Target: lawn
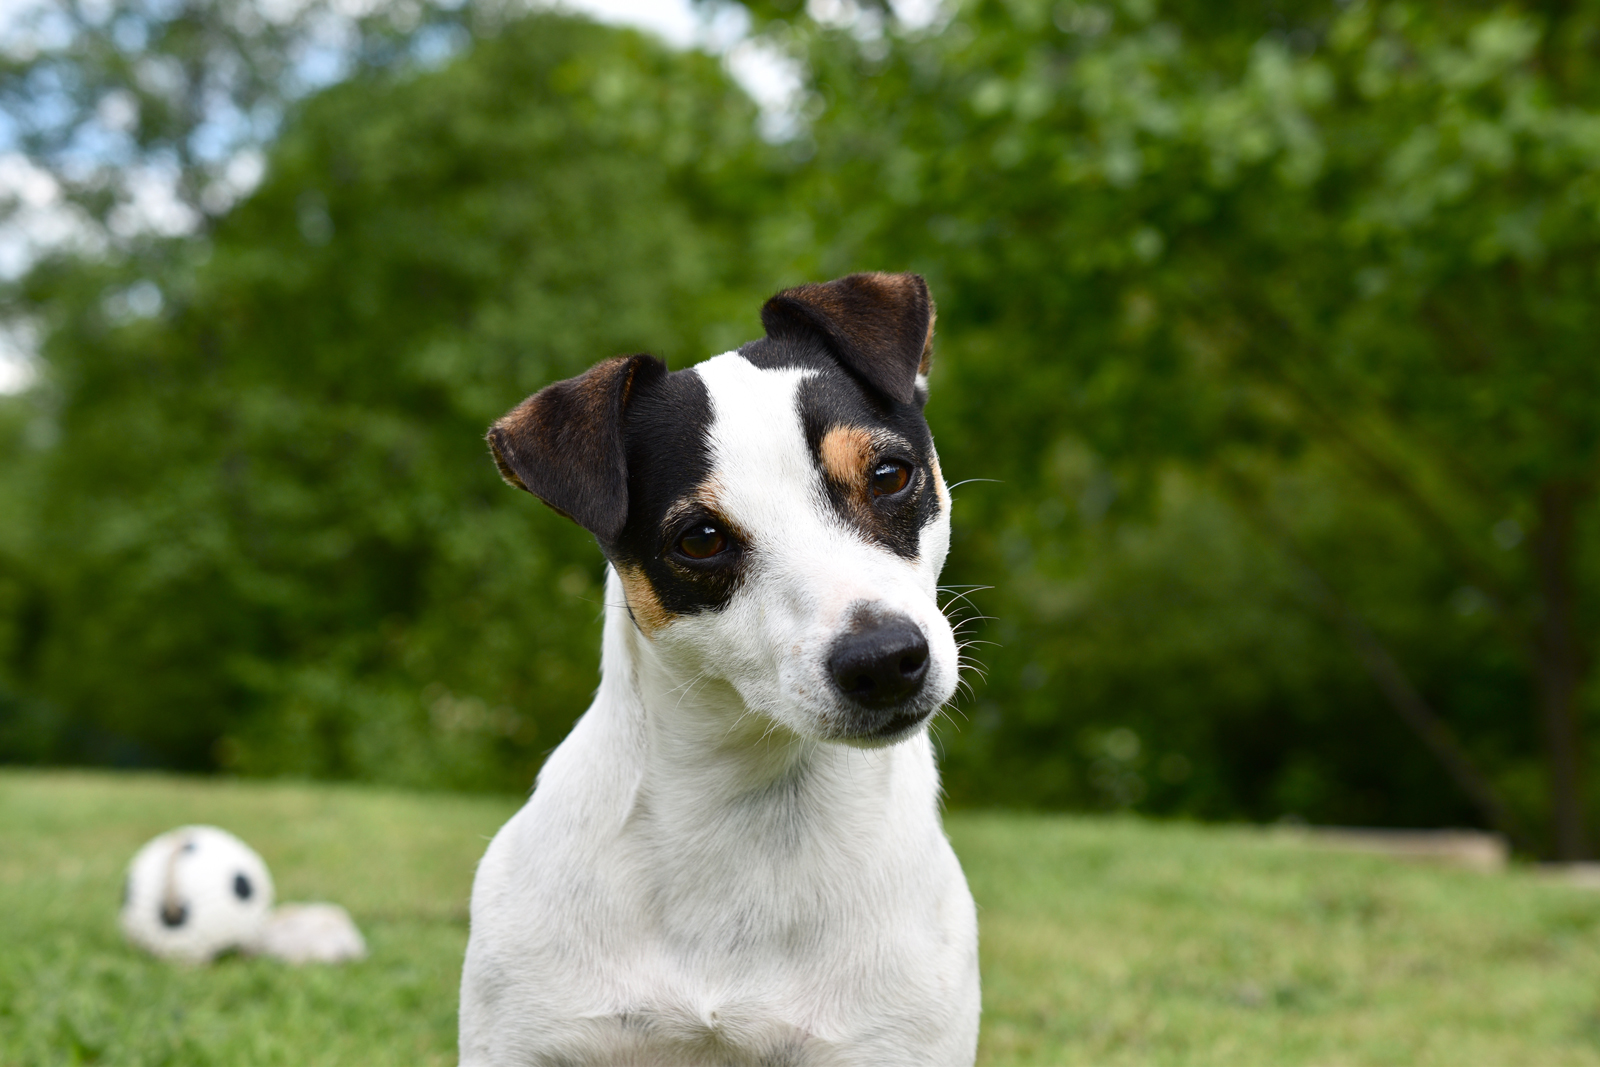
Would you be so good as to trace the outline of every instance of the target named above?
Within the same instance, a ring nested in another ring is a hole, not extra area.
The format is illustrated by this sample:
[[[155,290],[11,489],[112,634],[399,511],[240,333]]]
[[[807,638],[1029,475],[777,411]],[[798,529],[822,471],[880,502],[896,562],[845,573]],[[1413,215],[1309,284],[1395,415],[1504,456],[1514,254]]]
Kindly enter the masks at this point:
[[[1552,883],[1531,870],[1488,875],[1328,851],[1284,833],[1094,818],[958,813],[947,821],[981,907],[985,1012],[980,1064],[1600,1064],[1600,893]],[[486,839],[515,807],[516,799],[391,792],[368,788],[93,774],[4,772],[0,788],[0,1064],[420,1064],[453,1062],[456,992],[471,872]],[[195,820],[223,825],[253,844],[273,868],[281,900],[330,899],[347,905],[369,938],[371,958],[346,967],[294,969],[268,960],[229,958],[206,970],[164,965],[123,946],[114,921],[123,868],[138,845],[161,830]]]

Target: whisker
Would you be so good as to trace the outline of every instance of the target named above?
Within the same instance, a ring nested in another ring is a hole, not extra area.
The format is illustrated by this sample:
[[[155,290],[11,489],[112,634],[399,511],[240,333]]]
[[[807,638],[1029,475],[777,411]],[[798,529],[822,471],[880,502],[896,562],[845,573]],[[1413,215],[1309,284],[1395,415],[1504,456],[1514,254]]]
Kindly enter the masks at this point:
[[[996,642],[990,641],[986,641],[968,636],[957,634],[957,647],[958,653],[966,652],[972,648],[981,645],[990,645],[996,647],[1002,647]]]
[[[706,676],[706,672],[701,671],[687,681],[666,691],[669,694],[691,686]]]
[[[682,703],[693,691],[693,685],[707,678],[709,674],[702,672],[683,686],[685,691],[679,698],[674,710],[681,708]]]
[[[769,719],[768,724],[757,743],[764,743],[776,730],[779,724],[774,720]]]
[[[965,601],[972,605],[971,597],[976,593],[991,590],[994,586],[973,586],[968,588],[963,592],[955,593],[953,589],[944,591],[953,594],[944,606],[946,610],[953,604]]]
[[[976,607],[972,607],[972,613],[958,616],[946,615],[952,622],[991,621],[996,621],[997,617],[987,615],[982,613]]]
[[[939,609],[947,614],[957,611],[976,610],[981,610],[972,597],[976,594],[993,587],[975,587],[964,592],[944,591],[947,598]]]
[[[960,664],[960,668],[965,669],[968,673],[975,674],[987,682],[987,667],[984,665],[975,661],[968,660]]]
[[[970,721],[968,717],[952,702],[948,702],[941,706],[937,713],[948,718],[953,714],[958,715],[965,721]]]
[[[751,712],[747,707],[734,721],[728,728],[724,736],[725,739],[734,732]]]

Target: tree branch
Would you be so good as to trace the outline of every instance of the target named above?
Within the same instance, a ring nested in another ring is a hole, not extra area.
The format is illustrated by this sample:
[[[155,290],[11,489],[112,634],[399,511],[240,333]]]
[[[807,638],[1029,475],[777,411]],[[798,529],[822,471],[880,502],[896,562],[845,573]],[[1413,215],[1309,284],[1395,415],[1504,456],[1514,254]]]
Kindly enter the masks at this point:
[[[1399,502],[1414,518],[1453,563],[1484,594],[1497,629],[1510,644],[1530,659],[1535,656],[1535,642],[1509,609],[1510,596],[1501,578],[1485,566],[1477,554],[1411,480],[1364,442],[1322,402],[1252,331],[1243,340],[1243,346],[1254,355],[1269,374],[1291,394],[1293,400],[1321,427],[1325,437],[1350,459],[1359,473]],[[1286,347],[1305,347],[1310,343],[1295,334],[1274,314],[1268,311],[1258,316]],[[1238,300],[1237,307],[1250,307],[1249,301]]]
[[[1481,772],[1455,734],[1415,688],[1399,664],[1357,611],[1342,599],[1317,568],[1293,534],[1257,500],[1255,490],[1234,472],[1223,472],[1225,490],[1243,515],[1294,565],[1312,602],[1336,625],[1392,709],[1440,763],[1450,778],[1478,809],[1488,823],[1515,843],[1524,841],[1510,810],[1486,776]]]

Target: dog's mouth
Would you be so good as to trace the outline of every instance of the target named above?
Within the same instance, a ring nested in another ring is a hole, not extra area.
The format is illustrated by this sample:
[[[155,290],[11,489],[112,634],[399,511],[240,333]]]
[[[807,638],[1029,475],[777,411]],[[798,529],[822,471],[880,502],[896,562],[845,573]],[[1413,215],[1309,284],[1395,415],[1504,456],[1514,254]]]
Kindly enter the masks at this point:
[[[844,729],[836,738],[841,742],[858,747],[886,747],[907,739],[920,729],[931,716],[934,709],[913,706],[899,708],[877,709],[862,709],[848,717]]]

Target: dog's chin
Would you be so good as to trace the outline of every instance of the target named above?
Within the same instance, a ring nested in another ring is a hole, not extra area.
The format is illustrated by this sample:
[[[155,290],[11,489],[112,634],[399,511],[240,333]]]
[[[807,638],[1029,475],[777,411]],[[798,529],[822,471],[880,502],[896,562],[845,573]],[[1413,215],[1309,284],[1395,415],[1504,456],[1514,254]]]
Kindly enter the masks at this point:
[[[889,747],[909,739],[923,730],[930,719],[934,709],[919,707],[915,704],[904,708],[878,709],[856,711],[855,716],[863,720],[870,719],[875,721],[847,725],[830,736],[828,740],[861,749],[875,749]]]

